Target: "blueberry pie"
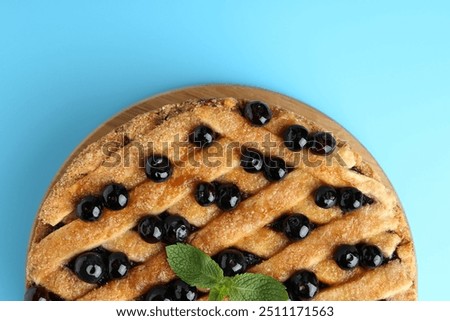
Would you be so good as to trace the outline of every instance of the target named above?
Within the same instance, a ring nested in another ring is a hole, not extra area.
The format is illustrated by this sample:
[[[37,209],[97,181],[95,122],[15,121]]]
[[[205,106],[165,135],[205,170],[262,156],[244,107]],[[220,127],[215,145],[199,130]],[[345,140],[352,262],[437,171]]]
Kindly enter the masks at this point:
[[[26,271],[26,300],[204,300],[209,289],[198,289],[177,278],[167,262],[165,245],[188,242],[214,259],[228,277],[247,272],[268,275],[284,283],[291,300],[415,300],[417,295],[415,258],[411,236],[404,214],[394,192],[382,183],[377,172],[336,133],[330,132],[304,117],[277,106],[258,101],[225,98],[187,101],[179,104],[167,105],[156,111],[142,113],[87,147],[72,160],[50,189],[39,210],[31,238]]]

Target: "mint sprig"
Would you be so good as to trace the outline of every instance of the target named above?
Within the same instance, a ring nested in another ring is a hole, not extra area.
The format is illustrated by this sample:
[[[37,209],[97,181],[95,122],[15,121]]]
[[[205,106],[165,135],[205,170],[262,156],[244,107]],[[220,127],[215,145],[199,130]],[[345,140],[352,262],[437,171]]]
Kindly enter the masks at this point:
[[[178,244],[167,246],[166,251],[169,264],[177,276],[190,285],[202,288],[212,288],[218,284],[224,277],[222,269],[207,255],[198,249],[190,245],[178,243]]]
[[[210,257],[200,250],[190,245],[178,243],[178,244],[167,246],[166,251],[169,264],[177,276],[191,286],[210,289],[209,296],[209,300],[214,301],[227,299],[235,301],[283,301],[288,300],[288,295],[283,284],[271,277],[265,275],[248,273],[240,274],[233,277],[225,277],[222,270],[216,262]]]

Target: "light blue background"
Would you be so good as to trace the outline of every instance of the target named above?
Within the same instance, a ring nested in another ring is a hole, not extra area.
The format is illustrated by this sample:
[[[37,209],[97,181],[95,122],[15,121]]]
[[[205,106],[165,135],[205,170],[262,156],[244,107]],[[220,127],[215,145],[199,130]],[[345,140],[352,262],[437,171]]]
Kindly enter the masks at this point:
[[[420,300],[450,300],[449,186],[450,132],[450,1],[339,0],[279,1],[142,1],[10,1],[0,0],[0,133],[1,154],[0,223],[0,299],[22,299],[26,249],[30,230],[35,213],[52,178],[68,155],[93,129],[126,106],[159,92],[190,85],[210,83],[233,83],[265,87],[305,101],[332,117],[354,134],[374,155],[392,181],[404,205],[414,234],[419,266]]]

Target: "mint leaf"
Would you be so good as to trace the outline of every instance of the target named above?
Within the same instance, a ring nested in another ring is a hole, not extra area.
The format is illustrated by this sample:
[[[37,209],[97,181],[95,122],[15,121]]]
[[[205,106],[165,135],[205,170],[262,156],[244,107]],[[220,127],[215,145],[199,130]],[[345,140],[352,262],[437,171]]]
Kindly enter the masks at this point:
[[[200,250],[190,245],[178,243],[179,244],[171,245],[166,247],[167,258],[170,266],[177,276],[190,285],[202,288],[213,288],[224,278],[222,269],[219,266],[214,260]]]
[[[208,298],[209,301],[219,301],[224,300],[226,296],[227,298],[229,295],[229,291],[233,283],[232,277],[223,277],[214,287],[210,289],[210,292]]]
[[[271,277],[265,275],[259,274],[244,273],[239,275],[234,276],[231,280],[233,281],[228,294],[230,300],[235,301],[284,301],[288,300],[288,295],[283,284]]]
[[[223,301],[227,294],[227,289],[216,287],[212,288],[211,288],[209,293],[208,300],[211,301]]]

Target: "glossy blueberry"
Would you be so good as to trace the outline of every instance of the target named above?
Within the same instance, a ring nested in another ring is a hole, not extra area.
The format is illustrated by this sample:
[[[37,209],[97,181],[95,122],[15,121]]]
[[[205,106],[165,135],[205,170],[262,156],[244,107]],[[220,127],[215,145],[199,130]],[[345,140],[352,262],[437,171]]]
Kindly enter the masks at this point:
[[[196,127],[193,132],[189,135],[189,141],[198,147],[202,147],[201,148],[210,146],[212,144],[216,137],[216,133],[210,128],[206,126],[202,125],[199,125],[201,126]]]
[[[283,134],[284,142],[285,146],[290,150],[295,151],[299,151],[303,149],[307,145],[308,141],[308,136],[309,134],[306,128],[300,125],[294,125],[290,126],[285,130]]]
[[[226,249],[219,253],[215,258],[215,260],[222,269],[225,276],[235,276],[233,275],[244,273],[247,267],[246,259],[244,255],[241,251],[234,249]]]
[[[49,301],[48,291],[45,289],[41,287],[37,286],[32,286],[26,290],[24,297],[24,301]]]
[[[272,112],[267,104],[260,101],[249,101],[245,106],[243,112],[244,117],[248,119],[253,125],[258,126],[263,126],[271,120],[272,116]]]
[[[246,266],[247,264],[247,269],[250,265],[251,266],[261,263],[263,259],[260,257],[252,253],[247,252],[243,251],[242,254],[244,255]]]
[[[118,279],[122,278],[126,276],[131,267],[131,266],[130,262],[128,258],[124,253],[120,252],[112,252],[108,257],[108,267],[109,277],[112,279]]]
[[[103,201],[103,205],[107,208],[113,210],[120,210],[124,208],[127,204],[129,195],[127,189],[123,185],[119,184],[110,184],[105,187],[102,194]]]
[[[163,221],[159,217],[150,215],[141,218],[137,226],[137,230],[139,234],[143,240],[149,243],[157,243],[163,239]]]
[[[191,232],[191,226],[188,221],[180,216],[176,215],[169,215],[164,219],[163,230],[163,239],[167,244],[184,243],[187,239]]]
[[[294,301],[310,300],[316,295],[319,289],[319,282],[316,276],[313,272],[306,270],[300,270],[290,277],[286,282],[286,286],[290,299]]]
[[[311,229],[311,224],[309,220],[305,215],[301,214],[293,214],[286,217],[283,221],[283,232],[289,239],[293,241],[303,239],[308,236]]]
[[[105,264],[103,258],[99,253],[91,252],[87,252],[78,256],[75,260],[73,268],[76,275],[82,280],[88,283],[94,284],[99,282],[105,274],[106,270]]]
[[[317,132],[312,135],[309,140],[308,145],[310,149],[311,152],[318,155],[328,155],[332,153],[335,149],[336,147],[336,141],[332,134],[328,132]]]
[[[25,293],[24,297],[24,301],[61,301],[62,299],[53,293],[44,288],[45,287],[35,285],[28,288]]]
[[[208,206],[214,203],[216,199],[216,190],[214,185],[210,183],[204,182],[197,184],[197,186],[195,192],[195,198],[198,204],[202,206]]]
[[[189,285],[185,282],[179,279],[176,279],[168,284],[168,294],[170,298],[174,301],[192,301],[196,300],[197,296],[197,288]]]
[[[156,182],[163,182],[167,180],[171,176],[172,172],[172,166],[169,160],[166,156],[160,155],[153,155],[146,159],[145,167],[145,171],[148,178]]]
[[[322,208],[327,209],[328,209],[336,205],[338,198],[338,194],[336,190],[333,187],[329,186],[321,186],[316,190],[314,198],[316,205]]]
[[[384,257],[381,251],[377,246],[364,244],[361,244],[357,246],[360,257],[360,265],[366,268],[372,269],[378,267],[382,265],[384,261]]]
[[[99,219],[102,214],[102,203],[99,197],[90,195],[83,198],[77,205],[76,209],[76,213],[77,217],[84,221],[95,221]]]
[[[173,301],[168,292],[168,287],[165,285],[157,285],[150,289],[144,297],[145,302],[146,301]]]
[[[264,162],[262,154],[255,150],[247,148],[242,149],[241,160],[241,165],[244,170],[250,173],[256,173],[262,170]]]
[[[354,268],[358,266],[359,262],[359,255],[358,251],[356,247],[352,245],[341,245],[335,250],[334,255],[334,259],[338,265],[340,267],[345,270],[349,270]]]
[[[339,189],[339,205],[341,209],[343,212],[347,212],[355,210],[361,207],[364,203],[364,196],[362,192],[357,189],[353,187],[347,187]]]
[[[239,188],[234,184],[229,183],[225,184],[218,184],[216,188],[217,193],[216,202],[217,206],[221,209],[225,211],[231,210],[237,207],[240,202],[242,197]]]
[[[288,171],[285,161],[283,159],[276,157],[265,157],[264,162],[263,173],[267,180],[272,181],[279,181],[281,180],[287,175]]]

